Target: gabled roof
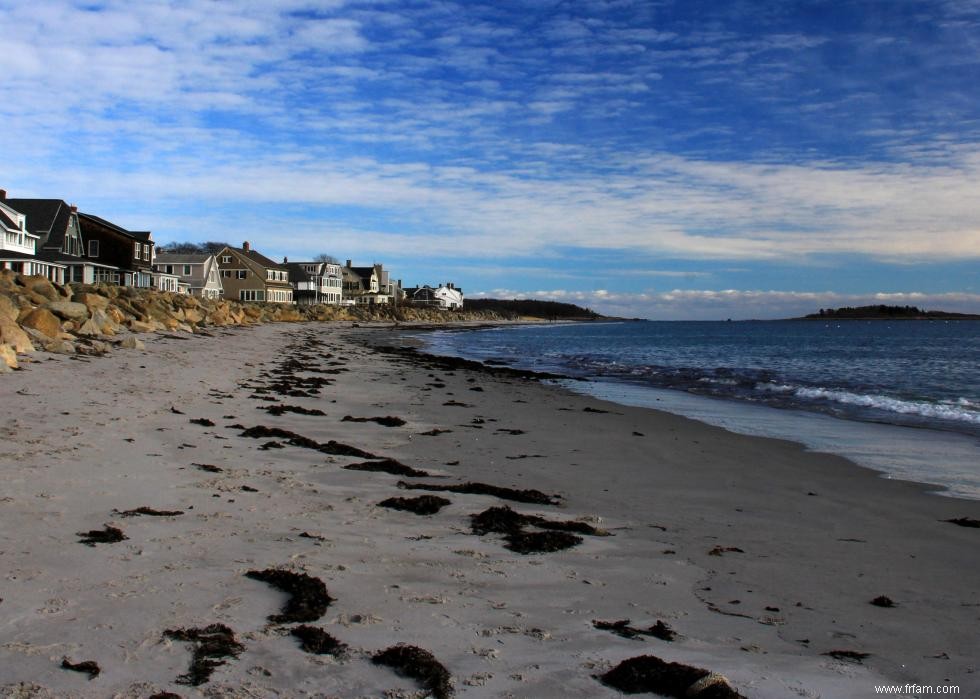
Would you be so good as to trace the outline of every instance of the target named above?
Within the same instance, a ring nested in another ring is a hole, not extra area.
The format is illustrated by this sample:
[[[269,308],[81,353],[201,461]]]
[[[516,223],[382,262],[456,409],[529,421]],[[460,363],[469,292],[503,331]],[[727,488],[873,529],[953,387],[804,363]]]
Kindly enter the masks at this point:
[[[269,258],[259,253],[252,249],[246,250],[242,248],[232,248],[238,253],[249,258],[249,259],[265,268],[275,269],[283,271],[288,271],[288,267],[280,263],[275,262]]]
[[[19,225],[5,214],[6,213],[0,210],[0,224],[12,230],[20,230]]]
[[[311,281],[312,275],[304,269],[304,265],[318,264],[310,262],[306,263],[291,262],[284,265],[288,268],[288,278],[290,282],[294,283]]]
[[[155,263],[160,264],[204,264],[213,256],[209,253],[194,253],[182,254],[161,252],[157,252],[155,259]]]
[[[39,199],[7,198],[4,203],[26,216],[26,224],[27,230],[41,238],[40,246],[61,249],[64,244],[64,239],[71,213],[71,207],[62,200],[54,199]]]
[[[90,214],[79,212],[80,219],[89,220],[108,229],[138,240],[153,243],[150,239],[151,232],[147,231],[130,231],[119,226],[100,217]]]

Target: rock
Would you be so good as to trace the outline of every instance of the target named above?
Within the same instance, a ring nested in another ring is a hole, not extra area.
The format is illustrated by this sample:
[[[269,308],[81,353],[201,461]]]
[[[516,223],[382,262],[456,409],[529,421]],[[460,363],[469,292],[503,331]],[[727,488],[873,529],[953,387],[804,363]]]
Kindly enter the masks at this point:
[[[76,334],[86,336],[99,336],[103,334],[101,328],[93,319],[89,319],[76,329]]]
[[[48,303],[46,307],[54,314],[65,320],[76,321],[82,324],[89,316],[88,307],[84,304],[71,301],[60,300]]]
[[[10,345],[5,343],[0,345],[0,367],[12,369],[16,369],[19,365],[14,348]]]
[[[15,321],[19,315],[20,309],[18,305],[13,302],[9,296],[5,295],[0,295],[0,320],[5,319],[11,321]]]
[[[134,336],[129,336],[120,342],[119,346],[126,349],[130,349],[145,350],[146,347],[144,342]]]
[[[44,350],[52,353],[69,355],[77,353],[75,344],[69,341],[60,339],[54,339],[56,340],[51,340],[43,345]]]
[[[105,311],[110,303],[107,297],[89,292],[76,293],[73,299],[75,302],[84,304],[90,311],[100,310]]]
[[[132,332],[146,333],[155,331],[157,328],[155,324],[151,322],[144,322],[136,319],[128,321],[127,325]]]
[[[60,321],[53,313],[45,308],[37,308],[27,314],[20,322],[22,327],[35,329],[50,338],[58,338],[62,330]]]
[[[18,353],[25,353],[34,352],[35,348],[27,332],[26,332],[14,322],[6,320],[0,316],[0,342],[10,346]]]
[[[107,312],[99,309],[94,309],[90,321],[97,326],[102,334],[109,335],[114,335],[120,330],[121,326],[109,316]]]
[[[28,276],[18,275],[17,282],[31,292],[49,301],[55,301],[59,299],[60,295],[50,280],[45,277],[37,276]]]
[[[204,316],[198,308],[186,308],[184,311],[184,321],[191,324],[196,324],[201,322],[204,320]]]

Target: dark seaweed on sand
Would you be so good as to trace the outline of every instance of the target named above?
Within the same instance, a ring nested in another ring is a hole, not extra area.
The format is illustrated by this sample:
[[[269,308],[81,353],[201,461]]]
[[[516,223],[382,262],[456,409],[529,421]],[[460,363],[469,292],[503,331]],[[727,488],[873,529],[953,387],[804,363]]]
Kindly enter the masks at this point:
[[[301,648],[306,652],[314,654],[327,654],[337,656],[343,655],[349,647],[338,640],[322,629],[307,625],[302,625],[294,628],[290,631],[291,635],[299,639],[301,643]]]
[[[589,535],[605,535],[601,531],[584,522],[572,521],[557,522],[533,515],[525,515],[517,512],[506,506],[489,508],[479,514],[471,515],[471,528],[475,534],[482,535],[489,533],[509,534],[518,532],[527,526],[533,526],[547,530],[572,532]]]
[[[408,511],[421,516],[436,514],[444,507],[452,503],[450,500],[438,496],[426,495],[411,498],[391,497],[377,504],[379,506],[404,511]]]
[[[840,660],[852,661],[859,663],[864,659],[870,656],[870,653],[848,650],[833,650],[822,654]]]
[[[285,429],[268,427],[260,425],[243,430],[240,436],[258,439],[265,439],[272,438],[285,440],[289,445],[316,450],[324,454],[347,456],[369,459],[380,458],[372,453],[332,440],[324,444]]]
[[[437,436],[441,434],[447,433],[451,433],[453,431],[448,429],[442,429],[434,428],[428,431],[419,433],[420,435],[427,436]]]
[[[226,658],[235,658],[246,648],[236,640],[234,633],[230,628],[222,624],[213,624],[206,627],[197,629],[173,629],[164,631],[164,635],[169,638],[194,644],[193,656],[189,671],[177,679],[177,683],[197,686],[206,683],[210,678],[214,670],[226,663]]]
[[[870,602],[872,605],[885,608],[890,608],[896,606],[893,600],[886,596],[882,595],[875,598]]]
[[[342,418],[342,422],[357,422],[361,423],[366,422],[374,422],[380,425],[388,427],[396,427],[405,425],[406,421],[404,419],[394,416],[370,417],[354,417],[347,415]]]
[[[113,527],[105,524],[103,530],[91,530],[87,532],[76,532],[77,536],[83,537],[78,542],[94,547],[96,544],[105,543],[116,543],[128,539],[119,528]]]
[[[563,375],[494,366],[479,362],[455,357],[441,356],[420,352],[413,348],[390,346],[375,346],[374,351],[397,355],[413,363],[433,369],[448,371],[467,369],[480,372],[488,375],[515,378],[524,378],[533,380],[570,378]]]
[[[621,692],[629,694],[644,693],[652,693],[679,699],[694,697],[698,699],[745,699],[743,695],[734,690],[722,677],[713,675],[709,670],[672,662],[666,662],[652,655],[644,655],[625,660],[609,671],[597,678],[600,682]],[[690,691],[696,684],[710,676],[718,678],[717,682],[712,683],[700,690]]]
[[[261,571],[247,571],[246,576],[252,579],[262,581],[290,595],[289,599],[281,614],[268,616],[270,622],[279,623],[306,622],[318,620],[324,615],[328,606],[334,600],[328,595],[324,582],[307,574],[275,569],[268,569]]]
[[[289,412],[306,415],[321,416],[326,416],[325,412],[319,409],[310,409],[299,406],[280,404],[268,406],[258,406],[258,409],[266,411],[275,416],[280,416],[287,412]]]
[[[122,517],[132,517],[144,515],[147,516],[156,516],[167,517],[183,515],[184,511],[170,510],[158,510],[145,506],[141,506],[141,507],[116,513]]]
[[[444,666],[436,660],[430,652],[414,646],[406,645],[397,645],[375,654],[371,660],[376,664],[391,667],[400,675],[416,680],[423,688],[431,692],[436,699],[447,699],[453,695],[451,676]]]
[[[204,471],[215,473],[219,473],[223,471],[220,467],[210,464],[196,463],[192,463],[192,465]]]
[[[408,483],[400,480],[397,484],[399,488],[433,491],[443,491],[464,494],[473,494],[494,496],[501,499],[531,504],[558,505],[561,499],[559,496],[550,496],[540,491],[532,489],[520,490],[476,482],[469,482],[452,485],[417,483]]]
[[[95,661],[85,661],[77,663],[71,662],[68,657],[64,657],[61,664],[61,668],[82,673],[87,673],[90,681],[101,673],[101,669]]]
[[[659,620],[652,626],[647,629],[641,629],[630,626],[630,619],[615,621],[609,621],[593,620],[593,627],[600,630],[607,630],[624,638],[635,640],[642,640],[640,636],[651,636],[669,642],[674,641],[677,635],[665,622]]]
[[[190,420],[190,423],[208,427],[215,426],[215,423],[209,419],[205,418],[196,418]]]
[[[174,693],[168,692],[161,692],[151,695],[146,699],[183,699],[180,695]]]
[[[959,526],[971,528],[980,528],[980,520],[967,517],[962,517],[958,518],[952,518],[943,521],[955,524]]]
[[[356,470],[374,472],[382,472],[400,476],[413,477],[428,477],[432,476],[428,472],[410,467],[394,459],[386,458],[379,461],[350,464],[342,468],[349,470]]]
[[[561,531],[553,531],[533,532],[522,531],[505,535],[505,547],[518,553],[526,554],[555,552],[573,547],[581,543],[583,539],[576,535]]]

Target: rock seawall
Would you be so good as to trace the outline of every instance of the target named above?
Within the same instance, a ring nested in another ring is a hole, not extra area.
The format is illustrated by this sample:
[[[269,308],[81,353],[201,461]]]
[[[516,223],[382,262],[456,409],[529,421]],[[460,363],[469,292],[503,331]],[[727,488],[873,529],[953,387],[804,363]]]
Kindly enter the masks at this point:
[[[106,284],[89,285],[81,284],[58,285],[41,276],[27,276],[0,269],[0,373],[18,368],[18,356],[40,350],[63,354],[103,355],[114,346],[140,348],[143,342],[133,334],[159,332],[203,332],[207,327],[240,326],[271,322],[341,321],[368,321],[375,320],[441,322],[467,320],[496,320],[497,314],[453,312],[424,308],[384,306],[358,307],[316,306],[297,306],[290,304],[237,302],[224,299],[204,299],[187,295]]]

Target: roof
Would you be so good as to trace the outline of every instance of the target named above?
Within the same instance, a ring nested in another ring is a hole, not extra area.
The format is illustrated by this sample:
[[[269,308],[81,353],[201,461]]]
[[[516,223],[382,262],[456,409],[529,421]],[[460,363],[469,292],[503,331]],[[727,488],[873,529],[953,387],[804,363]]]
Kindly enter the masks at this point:
[[[161,252],[157,251],[155,258],[155,263],[160,264],[204,264],[213,256],[209,253],[195,253],[181,254]]]
[[[285,271],[288,271],[288,267],[280,263],[275,262],[269,258],[251,249],[245,250],[242,248],[232,248],[236,252],[248,258],[263,267]]]
[[[6,227],[12,230],[20,230],[19,225],[5,214],[1,209],[0,211],[0,223]]]
[[[80,212],[78,217],[90,220],[104,227],[134,238],[141,240],[149,241],[151,233],[148,231],[130,231],[118,225],[94,215]]]
[[[288,276],[289,281],[295,283],[302,282],[306,282],[311,280],[312,275],[304,269],[304,265],[318,264],[310,262],[306,263],[295,262],[285,263],[289,273]]]
[[[4,203],[26,216],[26,226],[27,230],[41,237],[40,246],[61,249],[64,243],[64,239],[71,213],[70,206],[62,200],[56,199],[33,199],[7,198]]]
[[[0,260],[9,260],[13,259],[20,260],[33,260],[38,259],[33,255],[32,255],[15,251],[5,250],[0,250]]]

